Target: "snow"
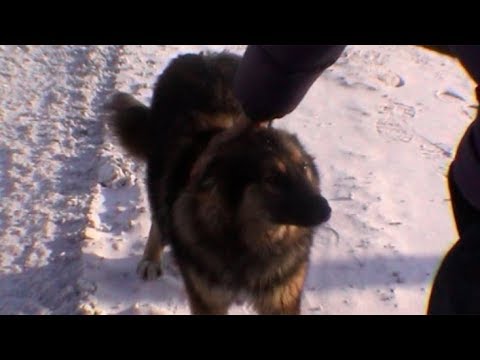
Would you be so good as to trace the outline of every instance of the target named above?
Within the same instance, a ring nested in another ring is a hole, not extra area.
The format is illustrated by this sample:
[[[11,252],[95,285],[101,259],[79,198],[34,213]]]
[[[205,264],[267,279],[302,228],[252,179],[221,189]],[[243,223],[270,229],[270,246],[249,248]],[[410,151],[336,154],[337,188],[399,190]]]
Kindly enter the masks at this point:
[[[125,154],[105,128],[103,103],[115,91],[129,92],[148,105],[153,83],[170,59],[181,53],[226,49],[242,55],[245,46],[164,46],[158,45],[106,46],[0,46],[0,254],[0,314],[189,314],[187,300],[181,279],[168,249],[165,255],[164,275],[155,282],[143,282],[135,273],[150,227],[149,212],[144,184],[144,166]],[[314,156],[321,173],[322,191],[333,208],[332,219],[317,231],[311,255],[311,264],[303,298],[302,314],[424,314],[434,274],[443,255],[456,240],[445,175],[462,134],[475,115],[474,84],[458,63],[452,59],[415,46],[362,45],[348,47],[337,63],[327,70],[313,86],[297,110],[274,125],[296,133]],[[252,314],[251,308],[239,301],[231,310],[231,314]]]

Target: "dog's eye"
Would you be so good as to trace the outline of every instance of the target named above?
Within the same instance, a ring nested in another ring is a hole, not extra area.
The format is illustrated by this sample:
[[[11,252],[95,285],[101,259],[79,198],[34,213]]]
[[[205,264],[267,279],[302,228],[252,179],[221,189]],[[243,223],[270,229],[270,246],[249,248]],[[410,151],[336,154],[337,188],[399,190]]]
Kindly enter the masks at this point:
[[[270,185],[279,185],[281,181],[282,175],[283,174],[278,171],[271,171],[265,178],[265,182]]]
[[[304,163],[303,161],[302,168],[304,172],[308,172],[309,168],[309,166],[308,162],[305,161]]]
[[[200,182],[200,188],[203,190],[207,190],[213,187],[215,182],[213,176],[208,176]]]

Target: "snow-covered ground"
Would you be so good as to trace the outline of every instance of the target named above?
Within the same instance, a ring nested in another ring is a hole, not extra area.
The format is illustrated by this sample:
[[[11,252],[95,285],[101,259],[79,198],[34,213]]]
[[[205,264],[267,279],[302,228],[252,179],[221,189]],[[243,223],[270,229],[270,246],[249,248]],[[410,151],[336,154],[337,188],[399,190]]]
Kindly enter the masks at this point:
[[[226,49],[241,54],[245,46],[0,46],[0,314],[189,314],[182,282],[167,250],[164,277],[147,284],[136,277],[135,268],[141,256],[150,224],[143,178],[144,167],[124,153],[106,130],[102,106],[113,90],[127,91],[149,104],[153,82],[171,58],[179,53]],[[314,85],[298,109],[275,125],[296,132],[314,156],[321,171],[323,192],[333,208],[332,220],[317,231],[311,257],[311,265],[303,299],[303,314],[424,314],[435,271],[443,255],[456,239],[445,175],[461,135],[475,114],[472,82],[456,61],[417,46],[350,46],[336,64],[326,71]],[[253,313],[250,308],[239,302],[232,310],[233,314]]]

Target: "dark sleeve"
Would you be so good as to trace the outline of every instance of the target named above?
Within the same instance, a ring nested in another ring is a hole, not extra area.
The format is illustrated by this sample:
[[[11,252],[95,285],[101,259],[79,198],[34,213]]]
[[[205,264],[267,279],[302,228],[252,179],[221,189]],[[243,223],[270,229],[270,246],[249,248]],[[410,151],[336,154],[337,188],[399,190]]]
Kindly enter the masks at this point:
[[[480,45],[421,45],[430,49],[449,56],[456,57],[461,63],[465,69],[475,81],[477,85],[480,83]]]
[[[454,56],[456,56],[461,63],[465,69],[470,75],[477,85],[480,83],[480,45],[448,45]]]
[[[453,178],[464,198],[477,209],[480,209],[480,193],[479,189],[480,179],[480,114],[477,112],[477,117],[468,128],[463,136],[457,149],[455,159],[452,165],[453,174]],[[477,101],[480,101],[480,45],[450,45],[452,52],[458,59],[477,85],[476,89]]]
[[[256,121],[270,120],[280,118],[293,111],[300,103],[311,86],[324,70],[333,64],[340,56],[346,46],[342,45],[252,45],[248,46],[238,69],[234,83],[234,93],[240,101],[247,116]]]
[[[465,132],[458,146],[454,161],[451,168],[454,188],[459,190],[457,196],[452,192],[452,187],[451,185],[452,204],[454,209],[457,226],[461,234],[463,225],[470,218],[480,210],[480,194],[479,188],[480,180],[480,114],[477,113],[477,117],[470,125]],[[457,58],[466,71],[477,84],[476,91],[477,101],[480,101],[480,45],[431,45],[427,47],[431,49]],[[462,201],[467,201],[462,205],[463,211],[456,211]],[[471,209],[479,209],[475,211]]]

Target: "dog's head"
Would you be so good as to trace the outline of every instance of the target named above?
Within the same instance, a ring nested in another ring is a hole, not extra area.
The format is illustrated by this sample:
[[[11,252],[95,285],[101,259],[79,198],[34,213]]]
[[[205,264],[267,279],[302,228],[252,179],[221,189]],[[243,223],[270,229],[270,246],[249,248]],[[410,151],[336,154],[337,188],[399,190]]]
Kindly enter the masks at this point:
[[[327,201],[320,193],[319,184],[319,176],[312,157],[305,151],[296,137],[283,131],[272,129],[257,129],[239,137],[230,143],[223,146],[208,167],[199,185],[199,192],[209,192],[215,189],[228,207],[233,210],[243,206],[243,211],[251,211],[269,219],[262,219],[277,224],[286,224],[307,227],[318,225],[328,220],[330,216],[331,210]]]

